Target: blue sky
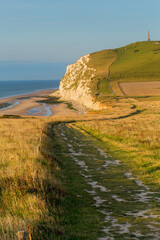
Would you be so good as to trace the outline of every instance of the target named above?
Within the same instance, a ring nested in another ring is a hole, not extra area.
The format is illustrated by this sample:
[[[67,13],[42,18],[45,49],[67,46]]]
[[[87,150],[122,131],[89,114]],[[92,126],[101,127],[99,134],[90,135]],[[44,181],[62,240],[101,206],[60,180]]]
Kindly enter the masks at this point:
[[[54,79],[61,78],[65,72],[66,65],[73,62],[83,55],[99,50],[118,47],[137,41],[142,41],[147,39],[147,30],[151,29],[151,40],[160,40],[160,30],[159,26],[160,20],[160,16],[159,12],[160,6],[160,0],[0,0],[0,28],[1,32],[0,43],[0,80],[21,78],[24,79]],[[38,74],[38,65],[41,70]],[[8,65],[8,71],[6,71]]]

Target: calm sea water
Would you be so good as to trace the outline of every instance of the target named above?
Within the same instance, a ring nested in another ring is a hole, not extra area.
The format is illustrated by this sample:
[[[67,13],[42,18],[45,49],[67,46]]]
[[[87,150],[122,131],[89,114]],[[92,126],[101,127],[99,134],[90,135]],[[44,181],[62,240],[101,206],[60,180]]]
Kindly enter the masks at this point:
[[[12,80],[14,81],[0,81],[0,98],[2,98],[24,94],[38,91],[42,90],[53,89],[58,89],[59,87],[60,80],[26,80],[18,81]]]

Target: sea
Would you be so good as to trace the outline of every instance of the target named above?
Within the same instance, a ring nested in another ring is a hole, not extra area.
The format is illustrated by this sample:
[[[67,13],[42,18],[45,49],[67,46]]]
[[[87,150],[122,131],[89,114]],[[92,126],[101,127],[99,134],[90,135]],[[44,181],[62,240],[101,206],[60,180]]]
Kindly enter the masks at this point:
[[[53,89],[57,89],[59,88],[60,80],[12,80],[8,81],[0,81],[0,99],[8,97],[15,96],[23,94],[26,94],[43,90]]]

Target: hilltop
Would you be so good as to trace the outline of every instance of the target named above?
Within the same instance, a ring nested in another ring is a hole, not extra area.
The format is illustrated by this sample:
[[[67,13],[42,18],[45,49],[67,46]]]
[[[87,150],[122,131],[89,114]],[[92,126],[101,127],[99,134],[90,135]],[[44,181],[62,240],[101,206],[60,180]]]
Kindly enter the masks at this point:
[[[145,81],[147,80],[152,81],[159,80],[160,76],[160,70],[159,66],[160,60],[160,42],[152,42],[146,41],[148,42],[141,42],[133,43],[127,46],[117,49],[113,50],[117,53],[117,58],[113,65],[111,67],[111,72],[110,79],[112,80],[116,80],[118,79],[122,81],[134,81],[132,80]]]
[[[67,70],[65,75],[61,81],[60,86],[60,94],[63,99],[68,100],[77,101],[86,106],[87,107],[95,109],[105,108],[103,103],[106,96],[121,96],[125,93],[122,88],[127,89],[131,87],[127,85],[125,86],[121,83],[142,82],[156,82],[160,80],[160,69],[159,65],[160,61],[160,41],[149,41],[145,42],[137,42],[120,48],[104,50],[98,52],[92,53],[82,57],[74,64],[68,66]],[[131,86],[133,89],[139,88],[139,85]],[[157,86],[153,88],[159,89],[160,85]],[[156,95],[160,94],[159,90],[157,90]],[[148,92],[144,90],[145,94]],[[154,95],[153,91],[150,92],[153,94]],[[140,87],[143,89],[143,86]],[[141,96],[141,89],[140,94]]]

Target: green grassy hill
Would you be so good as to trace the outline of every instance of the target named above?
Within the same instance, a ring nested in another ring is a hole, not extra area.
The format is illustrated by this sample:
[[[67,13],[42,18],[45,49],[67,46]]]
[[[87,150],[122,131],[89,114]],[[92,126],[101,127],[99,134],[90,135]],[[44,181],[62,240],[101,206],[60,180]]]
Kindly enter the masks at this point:
[[[159,42],[137,42],[121,48],[113,50],[117,53],[117,58],[113,65],[111,67],[110,72],[111,70],[110,79],[113,80],[118,80],[133,81],[131,80],[138,81],[145,81],[160,80],[160,44],[157,43]]]
[[[134,82],[139,81],[137,82],[144,81],[160,81],[160,42],[147,41],[145,42],[138,42],[119,48],[112,50],[105,50],[91,54],[91,60],[89,63],[90,66],[94,67],[97,71],[96,77],[92,80],[91,87],[92,92],[96,95],[107,95],[112,95],[112,89],[116,82],[129,82],[133,81]]]
[[[92,81],[90,88],[91,88],[93,94],[97,94],[96,95],[101,93],[106,95],[112,95],[112,93],[111,89],[109,85],[108,79],[109,71],[111,65],[116,59],[116,52],[112,50],[104,50],[102,51],[93,53],[90,55],[90,59],[89,66],[94,68],[95,70],[96,68],[97,73],[93,80]]]

